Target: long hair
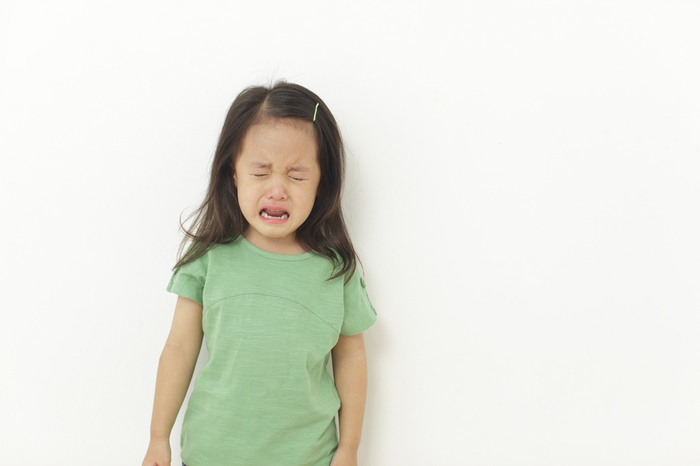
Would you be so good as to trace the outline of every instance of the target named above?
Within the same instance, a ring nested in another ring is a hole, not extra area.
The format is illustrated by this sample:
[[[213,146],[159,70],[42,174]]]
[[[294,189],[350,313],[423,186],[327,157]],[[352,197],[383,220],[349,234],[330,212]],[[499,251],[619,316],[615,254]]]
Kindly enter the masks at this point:
[[[244,137],[251,126],[266,119],[289,118],[308,121],[314,124],[321,175],[316,199],[309,217],[296,231],[296,238],[302,247],[314,254],[328,257],[333,265],[333,274],[328,280],[336,278],[348,272],[346,283],[354,272],[359,260],[351,242],[341,211],[341,196],[345,167],[345,150],[338,126],[330,110],[317,95],[300,85],[280,80],[270,86],[251,86],[245,89],[236,97],[227,114],[214,156],[208,192],[201,206],[187,218],[196,217],[190,231],[180,222],[180,226],[185,235],[178,252],[178,258],[190,238],[192,242],[184,257],[178,260],[173,270],[200,257],[215,243],[229,244],[246,230],[249,224],[241,212],[233,179],[236,158],[241,148]]]

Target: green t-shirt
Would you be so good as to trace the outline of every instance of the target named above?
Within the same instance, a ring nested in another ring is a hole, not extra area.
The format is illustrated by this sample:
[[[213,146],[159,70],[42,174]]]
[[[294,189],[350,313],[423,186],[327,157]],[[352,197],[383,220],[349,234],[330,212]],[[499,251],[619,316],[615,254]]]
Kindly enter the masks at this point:
[[[339,335],[353,335],[366,331],[376,320],[376,313],[369,299],[364,282],[357,269],[346,286],[342,276],[327,282],[332,273],[332,263],[327,257],[311,254],[285,255],[269,252],[256,247],[240,235],[231,244],[215,244],[200,258],[175,270],[166,289],[203,305],[202,325],[209,359],[197,376],[184,418],[180,442],[182,460],[189,466],[328,466],[338,446],[335,415],[340,407],[340,399],[327,367],[331,349],[336,345]]]

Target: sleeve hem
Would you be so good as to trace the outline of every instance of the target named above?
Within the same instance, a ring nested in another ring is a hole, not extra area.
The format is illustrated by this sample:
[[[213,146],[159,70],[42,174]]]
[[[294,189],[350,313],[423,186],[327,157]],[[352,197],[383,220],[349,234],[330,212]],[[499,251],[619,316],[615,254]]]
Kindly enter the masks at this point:
[[[360,330],[356,330],[356,328],[346,330],[346,332],[352,332],[350,333],[343,333],[342,328],[340,334],[344,336],[349,336],[356,335],[362,333],[372,327],[374,323],[375,323],[377,319],[376,312],[375,312],[370,321],[368,321],[365,325],[359,326]]]
[[[170,282],[166,288],[166,291],[191,299],[203,305],[202,286],[196,279],[196,278],[188,274],[180,273],[175,279]]]

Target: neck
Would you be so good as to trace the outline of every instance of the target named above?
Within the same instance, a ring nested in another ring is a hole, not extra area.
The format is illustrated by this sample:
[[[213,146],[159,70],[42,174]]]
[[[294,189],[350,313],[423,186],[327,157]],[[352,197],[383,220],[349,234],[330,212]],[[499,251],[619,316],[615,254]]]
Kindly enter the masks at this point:
[[[257,247],[263,250],[274,253],[286,255],[293,255],[302,254],[306,252],[297,241],[294,235],[290,235],[290,238],[269,238],[258,234],[249,227],[243,234],[244,238]]]

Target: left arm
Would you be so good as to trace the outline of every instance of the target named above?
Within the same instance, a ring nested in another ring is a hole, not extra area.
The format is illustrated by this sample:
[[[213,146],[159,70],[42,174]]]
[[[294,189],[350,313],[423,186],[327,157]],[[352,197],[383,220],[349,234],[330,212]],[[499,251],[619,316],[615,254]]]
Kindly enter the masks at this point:
[[[341,402],[341,406],[338,413],[340,437],[336,457],[347,455],[349,461],[335,464],[356,464],[356,457],[360,441],[366,400],[367,386],[367,365],[363,334],[359,334],[350,336],[340,335],[337,344],[332,350],[333,368],[335,383]]]

